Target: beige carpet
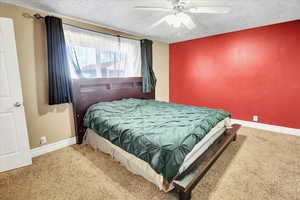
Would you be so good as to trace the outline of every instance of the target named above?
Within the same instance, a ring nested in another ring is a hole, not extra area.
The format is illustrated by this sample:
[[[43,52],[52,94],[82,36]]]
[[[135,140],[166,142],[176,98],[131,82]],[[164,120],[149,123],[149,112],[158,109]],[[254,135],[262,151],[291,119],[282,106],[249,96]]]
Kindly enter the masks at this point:
[[[152,184],[146,181],[141,177],[132,174],[119,164],[103,153],[94,151],[88,147],[74,146],[70,147],[35,158],[32,166],[0,174],[0,199],[5,200],[104,200],[141,200],[145,199],[158,200],[174,200],[178,198],[175,193],[163,194]],[[231,144],[210,170],[193,192],[192,200],[300,200],[300,137],[293,136],[246,128],[242,128],[238,133],[237,141]]]

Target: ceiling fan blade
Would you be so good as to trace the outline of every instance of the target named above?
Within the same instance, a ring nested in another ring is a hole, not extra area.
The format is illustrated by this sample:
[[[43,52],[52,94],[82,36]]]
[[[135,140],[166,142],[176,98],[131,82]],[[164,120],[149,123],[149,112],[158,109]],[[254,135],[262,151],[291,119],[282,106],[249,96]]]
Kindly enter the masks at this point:
[[[166,16],[164,17],[158,21],[154,23],[154,24],[149,27],[149,31],[150,30],[165,22],[166,21],[168,16]]]
[[[184,13],[180,13],[179,16],[181,20],[181,23],[189,29],[190,29],[190,30],[195,28],[196,26],[196,24],[195,24],[190,16]]]
[[[194,7],[189,9],[188,8],[187,12],[194,13],[200,13],[217,14],[225,14],[230,12],[231,10],[231,8],[229,7]]]
[[[167,12],[172,11],[172,10],[171,8],[161,7],[154,7],[140,6],[136,6],[133,8],[140,10],[154,11]]]
[[[238,3],[242,0],[191,0],[187,6],[187,7],[191,8],[192,7],[208,7],[212,6],[219,7],[224,7],[233,6],[233,5]]]

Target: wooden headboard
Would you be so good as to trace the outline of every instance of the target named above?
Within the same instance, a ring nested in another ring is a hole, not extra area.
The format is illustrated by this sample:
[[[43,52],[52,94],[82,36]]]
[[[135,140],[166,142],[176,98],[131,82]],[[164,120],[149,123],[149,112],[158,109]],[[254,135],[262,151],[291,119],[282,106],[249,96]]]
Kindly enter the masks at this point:
[[[132,78],[92,78],[94,79],[88,78],[74,79],[73,83],[74,101],[73,107],[74,111],[74,116],[76,136],[76,140],[77,144],[81,144],[85,133],[86,129],[83,125],[83,119],[86,112],[89,107],[94,104],[100,102],[104,102],[116,100],[120,100],[124,98],[155,99],[155,90],[151,93],[146,94],[142,92],[142,78],[138,77]]]

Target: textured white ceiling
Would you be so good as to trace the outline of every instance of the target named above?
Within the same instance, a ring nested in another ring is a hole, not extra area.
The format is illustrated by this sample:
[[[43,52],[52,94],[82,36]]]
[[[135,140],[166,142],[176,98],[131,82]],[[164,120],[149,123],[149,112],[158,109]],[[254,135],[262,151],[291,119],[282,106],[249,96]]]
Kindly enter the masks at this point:
[[[152,29],[149,29],[150,26],[161,18],[167,13],[159,12],[142,11],[133,9],[134,6],[167,6],[171,3],[167,0],[0,0],[0,2],[4,2],[27,7],[78,19],[122,31],[170,43],[224,33],[287,21],[300,19],[300,0],[205,0],[192,0],[192,4],[199,5],[231,5],[232,11],[228,14],[192,14],[191,16],[197,26],[195,29],[191,30],[184,28],[173,28],[164,23]]]

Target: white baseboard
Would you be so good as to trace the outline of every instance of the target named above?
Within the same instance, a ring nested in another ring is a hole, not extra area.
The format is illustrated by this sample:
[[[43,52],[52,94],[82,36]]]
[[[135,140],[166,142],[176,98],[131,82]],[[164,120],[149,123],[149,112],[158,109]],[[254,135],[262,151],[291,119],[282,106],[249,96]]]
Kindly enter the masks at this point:
[[[300,129],[291,128],[280,126],[266,124],[254,122],[241,120],[233,119],[231,119],[231,123],[234,124],[234,123],[241,124],[243,126],[260,129],[270,131],[275,132],[292,135],[299,136],[300,136]]]
[[[47,153],[50,152],[66,147],[71,145],[76,144],[76,138],[74,137],[66,139],[57,142],[46,145],[32,149],[31,149],[30,153],[31,152],[32,157],[36,157]]]

